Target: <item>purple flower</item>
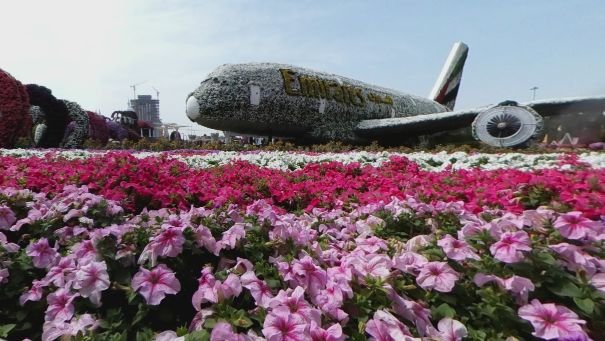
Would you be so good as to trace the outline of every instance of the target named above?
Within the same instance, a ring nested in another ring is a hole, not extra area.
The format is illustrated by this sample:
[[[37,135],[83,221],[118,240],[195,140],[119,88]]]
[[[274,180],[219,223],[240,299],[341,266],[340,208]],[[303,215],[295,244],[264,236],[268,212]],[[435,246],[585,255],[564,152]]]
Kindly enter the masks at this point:
[[[8,242],[8,240],[4,233],[0,232],[0,247],[4,248],[5,251],[9,253],[13,253],[18,252],[20,248],[18,244]]]
[[[558,229],[562,236],[569,239],[580,239],[584,238],[592,232],[594,228],[597,228],[600,224],[582,216],[582,212],[575,211],[569,212],[558,217],[554,222],[553,226]]]
[[[441,292],[450,292],[455,285],[455,283],[459,278],[459,274],[455,271],[445,262],[429,262],[424,265],[421,270],[416,279],[418,285],[425,289],[434,289]]]
[[[391,259],[387,255],[381,254],[370,254],[353,258],[352,263],[354,271],[359,277],[363,278],[368,276],[373,277],[381,278],[386,279],[391,273],[391,269],[393,265]]]
[[[455,238],[448,234],[441,239],[436,242],[441,247],[448,258],[458,261],[462,261],[466,259],[476,259],[474,260],[481,259],[468,244],[464,241],[459,240]]]
[[[76,257],[80,265],[86,264],[92,261],[97,260],[97,251],[94,244],[91,240],[86,240],[75,245],[72,250],[73,253]]]
[[[110,284],[106,263],[104,262],[93,262],[81,267],[76,273],[76,281],[74,287],[75,289],[79,289],[79,292],[82,297],[90,297],[91,302],[98,306],[100,304],[101,292],[109,288]]]
[[[31,243],[26,247],[26,252],[28,256],[32,257],[32,261],[34,266],[38,268],[47,268],[54,264],[59,256],[55,246],[55,248],[51,248],[46,238],[42,238],[35,242]]]
[[[514,275],[507,279],[503,279],[497,276],[493,275],[486,275],[482,273],[478,273],[474,276],[473,281],[476,285],[480,287],[490,282],[494,282],[501,288],[513,293],[518,304],[526,304],[528,299],[529,292],[530,292],[536,289],[532,281],[527,278],[519,276]]]
[[[529,236],[525,231],[519,231],[517,232],[506,232],[501,235],[499,241],[490,246],[490,251],[495,258],[506,263],[515,263],[520,261],[525,257],[521,251],[531,251]]]
[[[468,333],[466,327],[460,322],[456,320],[449,318],[442,318],[438,323],[438,328],[439,332],[440,340],[447,341],[459,341],[469,334]]]
[[[0,207],[0,229],[8,229],[17,221],[15,213],[8,207],[9,206],[3,205],[1,206]]]
[[[404,299],[403,297],[399,296],[393,288],[389,286],[387,289],[388,297],[391,301],[393,310],[400,316],[411,322],[415,323],[418,333],[422,336],[426,336],[427,332],[433,327],[430,320],[431,311],[418,303],[411,300]]]
[[[79,295],[70,293],[68,290],[62,288],[48,295],[47,299],[48,305],[45,316],[45,321],[64,321],[69,320],[73,317],[75,309],[72,301]]]
[[[277,312],[272,312],[266,316],[263,326],[262,333],[267,339],[267,341],[295,341],[310,340],[308,325],[303,318],[298,315],[294,315],[290,314],[286,311],[282,311],[278,310]]]
[[[530,322],[535,330],[531,335],[548,340],[556,339],[566,337],[573,333],[584,333],[580,324],[585,324],[586,321],[579,319],[577,314],[563,306],[556,305],[551,303],[543,304],[535,298],[530,304],[521,307],[518,311],[520,317]]]
[[[166,294],[175,294],[179,292],[181,288],[180,283],[171,270],[162,263],[150,271],[143,268],[136,274],[134,276],[131,284],[134,290],[139,292],[145,299],[149,305],[158,305],[162,301]]]
[[[391,314],[383,310],[377,310],[374,314],[372,319],[367,322],[365,332],[372,336],[369,340],[374,341],[389,341],[410,340],[411,335],[407,327]]]

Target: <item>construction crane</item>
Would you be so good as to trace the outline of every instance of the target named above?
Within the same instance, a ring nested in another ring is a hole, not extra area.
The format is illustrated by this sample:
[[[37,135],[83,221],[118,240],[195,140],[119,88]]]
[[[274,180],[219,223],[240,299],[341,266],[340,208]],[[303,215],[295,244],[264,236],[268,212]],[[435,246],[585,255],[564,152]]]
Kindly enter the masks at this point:
[[[136,87],[139,85],[146,83],[148,81],[143,81],[145,82],[142,82],[135,84],[129,86],[132,88],[133,92],[133,99],[136,99]]]
[[[156,93],[156,98],[159,102],[159,95],[160,93],[158,89],[156,89],[153,85],[152,88]]]

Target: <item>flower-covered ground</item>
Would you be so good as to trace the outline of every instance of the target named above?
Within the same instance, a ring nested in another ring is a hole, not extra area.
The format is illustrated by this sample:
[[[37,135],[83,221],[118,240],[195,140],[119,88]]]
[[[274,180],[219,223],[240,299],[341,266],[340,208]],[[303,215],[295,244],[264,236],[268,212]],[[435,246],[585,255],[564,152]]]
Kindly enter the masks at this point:
[[[411,340],[423,338],[438,340],[599,340],[605,338],[605,157],[604,153],[527,155],[521,154],[407,154],[371,153],[320,154],[193,152],[166,153],[0,151],[0,338],[53,340],[65,335],[81,340],[345,340]]]

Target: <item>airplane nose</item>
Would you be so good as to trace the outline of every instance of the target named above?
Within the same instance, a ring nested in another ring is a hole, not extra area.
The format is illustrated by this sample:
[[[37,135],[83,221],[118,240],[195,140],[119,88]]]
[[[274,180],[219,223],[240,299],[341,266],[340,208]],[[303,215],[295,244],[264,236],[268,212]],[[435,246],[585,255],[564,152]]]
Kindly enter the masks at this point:
[[[188,117],[191,121],[193,121],[197,120],[200,116],[200,106],[198,100],[193,96],[191,96],[187,99],[186,104],[186,113]]]

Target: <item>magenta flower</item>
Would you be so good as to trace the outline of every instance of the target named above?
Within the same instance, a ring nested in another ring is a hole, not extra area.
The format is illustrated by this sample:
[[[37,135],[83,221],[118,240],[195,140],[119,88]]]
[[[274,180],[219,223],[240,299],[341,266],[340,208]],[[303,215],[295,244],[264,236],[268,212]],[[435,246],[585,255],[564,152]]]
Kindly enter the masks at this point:
[[[456,320],[449,318],[442,318],[438,323],[438,328],[439,332],[440,340],[447,341],[459,341],[468,335],[466,327],[460,322]]]
[[[407,327],[391,314],[384,310],[377,310],[374,314],[372,319],[367,322],[365,332],[372,336],[368,340],[375,341],[389,341],[410,340],[411,335]]]
[[[577,314],[563,306],[556,305],[551,303],[543,304],[535,298],[530,304],[521,307],[518,311],[519,316],[531,323],[534,329],[533,335],[537,337],[549,340],[561,338],[568,336],[573,333],[584,333],[581,324],[585,324],[586,321],[579,319]]]
[[[490,246],[490,251],[495,258],[506,263],[515,263],[521,261],[524,257],[522,251],[531,251],[529,236],[525,231],[519,231],[517,232],[506,232],[501,235],[499,241]]]
[[[68,290],[62,288],[48,295],[47,299],[48,305],[45,315],[45,321],[64,321],[69,320],[73,317],[75,309],[72,301],[79,295],[70,293]]]
[[[574,211],[563,214],[555,220],[553,226],[558,229],[562,236],[569,239],[581,239],[592,233],[593,229],[597,228],[600,224],[587,218],[583,217],[582,212]]]
[[[454,260],[461,261],[468,259],[476,259],[474,260],[481,259],[468,244],[464,241],[459,240],[455,238],[448,234],[441,239],[436,242],[443,250],[447,257]]]
[[[8,229],[15,223],[17,219],[15,214],[9,207],[5,205],[1,205],[0,208],[0,229]]]
[[[131,284],[133,289],[141,294],[149,305],[158,305],[162,301],[166,294],[175,294],[179,292],[181,288],[180,283],[171,270],[162,263],[150,271],[143,268],[136,274],[134,276]]]
[[[298,315],[293,315],[286,312],[288,311],[279,311],[273,312],[266,316],[263,326],[262,332],[268,341],[295,341],[310,340],[309,333],[309,325],[305,322],[303,318]]]
[[[415,281],[424,289],[434,289],[441,292],[450,292],[455,285],[455,283],[459,278],[459,274],[455,271],[445,262],[429,262],[422,267]]]
[[[32,261],[34,266],[38,268],[47,268],[53,265],[56,261],[59,256],[55,246],[55,248],[51,248],[46,238],[42,238],[35,242],[31,243],[27,246],[26,251],[28,256],[32,257]]]
[[[79,289],[79,292],[82,297],[90,297],[91,302],[98,306],[100,304],[101,292],[109,288],[110,286],[110,282],[106,264],[103,260],[103,262],[92,262],[80,268],[76,273],[76,281],[74,285],[74,289]]]
[[[310,330],[311,336],[312,341],[345,341],[345,335],[343,334],[341,325],[336,323],[331,326],[327,329],[322,328],[313,323],[312,322]]]

